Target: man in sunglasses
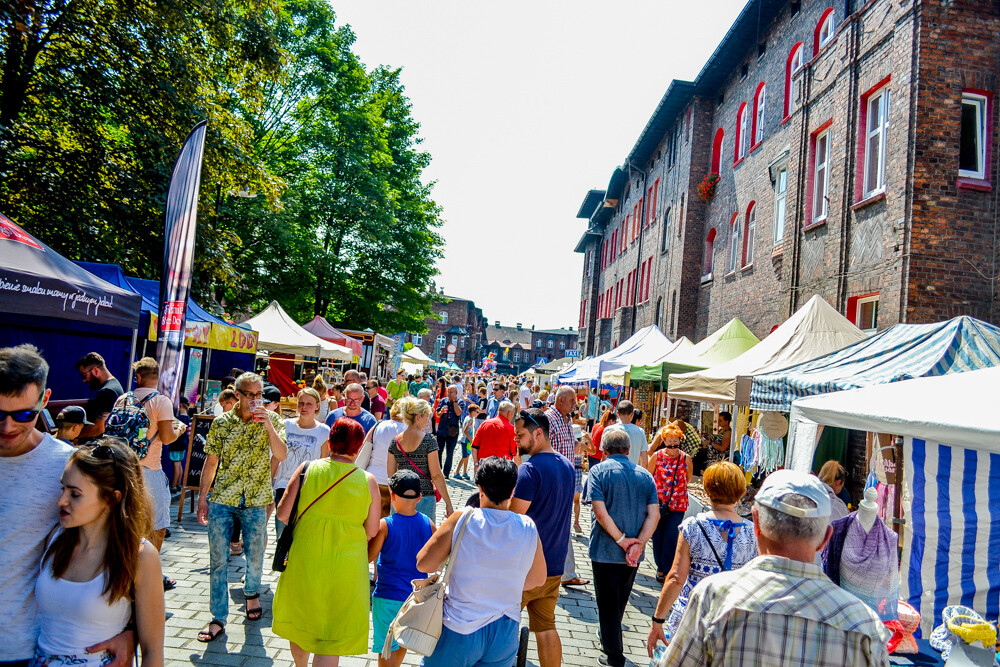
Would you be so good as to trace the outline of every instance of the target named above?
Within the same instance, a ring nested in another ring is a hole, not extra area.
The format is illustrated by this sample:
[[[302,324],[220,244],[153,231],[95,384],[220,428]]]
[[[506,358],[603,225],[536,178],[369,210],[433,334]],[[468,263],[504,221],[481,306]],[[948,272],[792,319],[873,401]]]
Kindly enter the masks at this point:
[[[119,397],[124,394],[121,383],[110,373],[102,356],[96,352],[90,352],[76,362],[75,366],[80,375],[83,382],[92,390],[96,391],[96,395],[87,402],[85,409],[88,418],[94,425],[83,428],[80,435],[80,442],[103,435],[105,428],[105,421]]]
[[[500,382],[494,382],[492,389],[492,395],[487,404],[487,418],[490,419],[497,417],[500,403],[505,400],[506,389],[506,385]]]
[[[37,624],[34,591],[38,567],[48,535],[59,522],[57,502],[62,490],[60,479],[73,447],[35,428],[38,415],[48,401],[51,392],[46,388],[48,365],[32,344],[0,349],[0,495],[0,605],[5,611],[5,620],[0,626],[0,666],[27,666],[34,653],[39,629]],[[123,666],[130,660],[134,644],[133,633],[128,630],[88,650],[97,653],[106,649],[116,658],[112,665]]]

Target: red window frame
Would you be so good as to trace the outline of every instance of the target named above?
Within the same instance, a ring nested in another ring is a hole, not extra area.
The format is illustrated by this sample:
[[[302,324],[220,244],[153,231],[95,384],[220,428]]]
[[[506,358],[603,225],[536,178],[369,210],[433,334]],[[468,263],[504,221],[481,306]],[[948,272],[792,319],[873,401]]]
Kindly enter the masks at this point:
[[[766,91],[765,82],[761,81],[756,88],[753,99],[753,108],[750,139],[750,147],[748,153],[757,148],[763,141],[756,141],[757,133],[757,126],[759,115],[759,110],[758,105],[762,90],[765,90],[765,109],[766,107]]]
[[[992,169],[993,121],[992,117],[993,113],[994,95],[992,91],[966,87],[961,90],[963,98],[966,93],[986,97],[985,122],[985,145],[984,178],[980,179],[969,176],[959,176],[956,182],[959,188],[982,191],[988,191],[992,189]],[[960,102],[959,108],[961,108],[961,97]]]
[[[717,231],[713,226],[707,234],[703,251],[702,266],[702,276],[706,276],[713,273],[714,255],[714,243],[717,236]]]
[[[742,128],[744,116],[747,110],[747,103],[743,102],[739,108],[736,115],[735,137],[734,152],[734,167],[741,162],[745,155],[741,156],[740,153],[740,146],[743,139],[742,132]]]
[[[654,182],[652,195],[647,206],[652,211],[647,221],[647,225],[651,225],[655,221],[655,217],[657,212],[658,196],[658,191],[659,177]]]
[[[797,51],[804,49],[803,42],[799,42],[794,45],[790,51],[786,62],[785,77],[785,90],[783,106],[783,116],[782,123],[788,120],[792,111],[790,101],[792,90],[792,64]]]
[[[718,128],[713,141],[713,149],[711,167],[711,173],[720,173],[721,164],[722,148],[724,137],[724,128]]]
[[[805,200],[806,212],[805,223],[802,229],[807,229],[824,224],[827,220],[813,221],[813,205],[816,155],[816,140],[819,135],[831,128],[834,119],[830,118],[810,133],[809,144],[809,151],[807,163],[806,184],[806,195]],[[827,171],[830,167],[829,141],[827,147]],[[828,220],[829,214],[829,208],[826,215]],[[827,176],[828,183],[831,181]]]
[[[820,34],[822,27],[826,20],[834,11],[834,7],[828,7],[821,16],[814,30],[814,49],[813,53],[814,57],[820,51]],[[835,37],[836,25],[834,25],[834,34],[831,38],[831,41]]]
[[[856,150],[857,150],[857,158],[855,166],[855,204],[865,199],[865,185],[864,181],[867,156],[868,114],[868,102],[874,96],[884,91],[885,87],[890,83],[891,78],[890,74],[862,94],[860,103]],[[884,133],[887,128],[882,128]],[[883,140],[883,146],[887,146]],[[878,196],[878,192],[873,197]]]
[[[857,305],[860,300],[872,297],[881,296],[879,291],[848,297],[847,304],[847,311],[844,316],[855,326],[858,326],[857,317]]]
[[[742,246],[742,255],[740,268],[745,268],[752,265],[752,256],[748,259],[748,251],[749,233],[750,217],[751,213],[755,213],[754,209],[756,205],[756,201],[751,201],[746,210],[743,233]],[[755,228],[754,233],[756,246],[757,227],[756,226],[757,221],[755,216]]]
[[[651,275],[652,263],[653,259],[651,255],[646,262],[646,271],[644,292],[644,296],[643,301],[649,300],[649,287]]]

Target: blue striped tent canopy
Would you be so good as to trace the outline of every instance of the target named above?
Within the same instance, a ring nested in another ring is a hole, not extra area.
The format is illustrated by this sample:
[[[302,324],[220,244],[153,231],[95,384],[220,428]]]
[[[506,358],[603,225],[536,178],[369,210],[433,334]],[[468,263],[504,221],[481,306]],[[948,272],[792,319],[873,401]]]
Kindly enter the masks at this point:
[[[919,377],[944,375],[1000,365],[1000,328],[966,315],[940,323],[928,324],[901,324],[825,356],[781,370],[753,377],[749,402],[751,409],[789,412],[793,401],[803,397],[899,381]]]

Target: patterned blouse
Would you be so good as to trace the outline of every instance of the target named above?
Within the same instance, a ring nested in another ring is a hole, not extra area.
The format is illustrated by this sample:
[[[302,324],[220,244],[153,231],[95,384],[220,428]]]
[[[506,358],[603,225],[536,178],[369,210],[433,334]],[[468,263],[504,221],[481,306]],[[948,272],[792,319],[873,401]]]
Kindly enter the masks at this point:
[[[220,458],[210,501],[230,506],[239,506],[242,496],[247,507],[266,506],[274,501],[270,468],[271,451],[269,438],[265,426],[252,420],[244,421],[235,409],[213,419],[204,448],[205,453]],[[280,438],[286,441],[286,428],[279,414],[267,410],[267,415]]]
[[[664,452],[657,453],[654,478],[656,485],[657,493],[660,503],[669,503],[669,509],[676,511],[686,511],[688,507],[687,482],[687,468],[686,457],[682,452],[674,457],[667,457]]]

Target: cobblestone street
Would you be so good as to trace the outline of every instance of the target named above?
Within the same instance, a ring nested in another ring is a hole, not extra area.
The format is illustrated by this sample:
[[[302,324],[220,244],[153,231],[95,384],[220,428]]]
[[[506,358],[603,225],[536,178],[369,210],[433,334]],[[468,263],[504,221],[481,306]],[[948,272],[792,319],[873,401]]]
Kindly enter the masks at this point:
[[[281,666],[293,665],[287,641],[271,633],[271,601],[278,576],[270,568],[274,545],[273,518],[265,560],[261,597],[264,609],[263,619],[256,622],[246,621],[241,581],[244,570],[243,556],[232,558],[230,568],[230,612],[226,634],[209,644],[198,643],[196,633],[209,621],[209,561],[206,528],[197,523],[188,501],[182,522],[171,525],[172,535],[164,544],[161,556],[164,572],[177,580],[177,588],[166,593],[167,622],[165,643],[167,664]],[[596,665],[601,652],[597,634],[597,611],[592,585],[569,590],[564,588],[556,610],[558,627],[563,647],[563,665]],[[651,548],[646,548],[646,560],[640,569],[626,614],[624,636],[626,655],[637,665],[648,664],[644,642],[659,590],[651,560]],[[587,542],[591,521],[590,510],[585,506],[580,516],[585,535],[574,539],[579,575],[591,580],[590,562],[587,556]],[[469,482],[449,480],[449,491],[458,510],[475,487]],[[377,655],[370,653],[363,656],[344,657],[341,666],[377,666]],[[538,665],[533,636],[528,655],[528,665]],[[403,664],[419,664],[419,656],[409,654]],[[527,624],[527,615],[522,613],[522,624]],[[176,519],[176,498],[172,518]]]

